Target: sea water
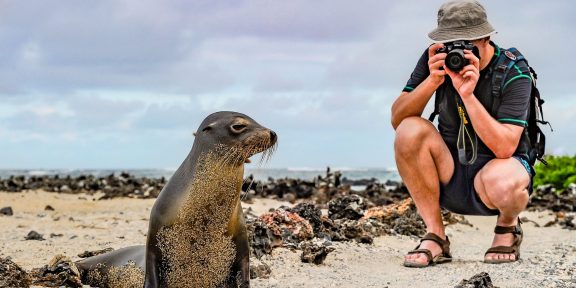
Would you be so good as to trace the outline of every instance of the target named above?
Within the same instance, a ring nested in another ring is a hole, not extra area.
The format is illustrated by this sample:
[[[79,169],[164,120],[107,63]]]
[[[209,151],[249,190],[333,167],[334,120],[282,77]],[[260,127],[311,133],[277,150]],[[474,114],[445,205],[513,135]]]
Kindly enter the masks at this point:
[[[5,179],[13,175],[20,175],[28,177],[33,176],[48,176],[59,175],[59,177],[77,177],[81,175],[93,175],[96,177],[104,177],[113,174],[118,175],[124,171],[136,177],[160,178],[162,177],[169,179],[175,171],[175,169],[17,169],[2,169],[0,172],[0,178]],[[292,178],[307,180],[312,180],[317,176],[326,177],[329,168],[251,168],[249,167],[245,169],[245,177],[252,175],[256,181],[267,181],[269,177],[275,179]],[[341,177],[353,180],[368,179],[374,178],[383,183],[388,180],[399,181],[400,179],[398,172],[392,168],[367,168],[363,169],[351,168],[330,168],[330,174],[338,171],[341,173]]]

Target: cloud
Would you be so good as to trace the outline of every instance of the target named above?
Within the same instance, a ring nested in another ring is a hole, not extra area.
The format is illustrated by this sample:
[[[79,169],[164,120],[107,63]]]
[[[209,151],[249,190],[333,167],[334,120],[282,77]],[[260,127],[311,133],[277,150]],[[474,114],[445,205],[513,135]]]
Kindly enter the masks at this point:
[[[89,95],[77,95],[73,97],[53,103],[49,103],[45,101],[39,101],[27,105],[19,109],[10,116],[2,117],[4,127],[11,130],[34,132],[39,134],[48,136],[57,133],[66,133],[73,136],[75,132],[82,133],[106,133],[119,131],[129,129],[132,118],[144,108],[144,103],[137,101],[109,100],[90,93]],[[71,140],[72,137],[65,137]]]
[[[340,42],[353,41],[357,39],[362,39],[370,35],[377,26],[378,18],[386,15],[387,9],[390,4],[380,1],[369,1],[341,2],[334,6],[334,1],[325,0],[309,2],[300,0],[275,2],[256,0],[258,1],[242,1],[240,5],[231,5],[206,19],[204,23],[209,25],[211,31],[219,36],[235,37],[242,36],[255,36],[268,39],[289,39],[295,41],[307,41],[318,42],[335,41]]]
[[[163,105],[153,104],[148,106],[135,122],[134,128],[142,129],[161,130],[183,129],[191,132],[196,131],[196,126],[200,124],[204,113],[200,108],[198,104],[191,101],[184,104],[170,105]]]
[[[107,0],[94,2],[49,0],[40,2],[25,0],[21,1],[0,1],[0,134],[7,141],[0,140],[0,158],[24,154],[40,143],[67,155],[62,165],[84,165],[74,158],[83,155],[78,148],[100,151],[110,150],[116,159],[109,165],[121,165],[122,159],[132,167],[155,162],[167,166],[189,149],[191,133],[206,115],[219,110],[240,111],[278,132],[281,140],[277,166],[322,166],[337,154],[347,154],[341,159],[355,165],[394,166],[390,148],[393,136],[389,121],[390,105],[400,92],[420,56],[429,43],[426,34],[436,26],[436,11],[443,1],[307,1],[303,0],[287,1],[243,0],[239,1],[125,1]],[[504,47],[516,46],[524,53],[539,74],[539,85],[556,132],[549,136],[548,146],[575,153],[574,137],[562,138],[573,134],[569,126],[575,118],[570,68],[576,65],[568,50],[574,43],[574,13],[576,4],[571,1],[544,2],[512,0],[505,3],[498,1],[483,1],[490,20],[499,32],[492,39]],[[162,145],[170,148],[152,162],[141,160]],[[34,164],[35,159],[49,166],[55,159],[36,154],[23,163]],[[97,165],[106,166],[105,160],[92,158]]]

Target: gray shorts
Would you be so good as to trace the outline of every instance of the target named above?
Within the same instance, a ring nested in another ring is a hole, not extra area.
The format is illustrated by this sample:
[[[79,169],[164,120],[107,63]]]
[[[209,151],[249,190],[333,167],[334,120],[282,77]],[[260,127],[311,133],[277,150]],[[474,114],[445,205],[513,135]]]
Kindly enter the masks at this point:
[[[456,150],[450,149],[454,163],[454,173],[448,184],[444,185],[440,185],[440,206],[452,212],[465,215],[498,215],[500,211],[488,208],[480,199],[474,187],[474,179],[479,170],[492,159],[494,159],[494,156],[486,155],[479,155],[473,164],[466,166],[461,164],[458,159],[458,154]],[[533,170],[523,156],[512,156],[519,161],[526,169],[530,176],[530,182],[527,188],[529,194],[532,194],[532,188]]]

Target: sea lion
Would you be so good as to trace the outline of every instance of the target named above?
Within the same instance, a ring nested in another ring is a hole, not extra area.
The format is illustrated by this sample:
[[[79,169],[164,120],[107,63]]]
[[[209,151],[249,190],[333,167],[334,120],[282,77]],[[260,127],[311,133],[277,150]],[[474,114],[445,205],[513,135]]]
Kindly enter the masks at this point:
[[[193,146],[187,157],[162,190],[152,209],[146,246],[134,246],[85,259],[76,263],[85,276],[98,267],[101,274],[109,272],[110,266],[121,267],[128,263],[145,271],[145,287],[249,287],[249,245],[240,200],[240,192],[243,181],[244,163],[250,163],[249,157],[264,151],[263,159],[270,157],[276,146],[277,138],[276,133],[262,126],[249,117],[241,113],[224,111],[214,113],[205,118],[196,132]]]

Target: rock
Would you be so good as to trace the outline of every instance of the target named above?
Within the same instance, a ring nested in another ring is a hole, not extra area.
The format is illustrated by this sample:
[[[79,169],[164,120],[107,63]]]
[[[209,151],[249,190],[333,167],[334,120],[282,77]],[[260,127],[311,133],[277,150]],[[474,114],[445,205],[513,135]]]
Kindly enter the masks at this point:
[[[576,195],[576,183],[570,183],[567,188],[567,190],[570,194],[575,195]]]
[[[357,195],[350,195],[338,198],[328,201],[328,216],[332,219],[344,219],[357,220],[363,217],[367,204],[365,200],[361,197]]]
[[[157,197],[166,182],[164,177],[157,179],[150,179],[145,177],[137,178],[124,172],[117,176],[114,174],[98,178],[92,175],[81,175],[77,177],[65,176],[67,177],[61,177],[57,175],[51,176],[46,175],[42,176],[32,176],[28,177],[22,176],[12,176],[8,179],[0,179],[0,191],[15,192],[19,192],[27,190],[44,190],[49,192],[68,193],[86,193],[90,194],[99,193],[105,193],[100,199],[109,199],[117,197],[150,198]]]
[[[366,244],[373,244],[374,239],[369,235],[362,235],[356,239],[359,243]]]
[[[63,255],[56,255],[49,263],[42,268],[37,268],[32,270],[31,274],[34,279],[34,284],[37,285],[51,287],[58,287],[62,286],[67,287],[83,287],[80,277],[81,277],[80,273],[74,262],[70,258]]]
[[[420,237],[424,235],[426,231],[424,222],[418,214],[412,199],[408,198],[396,204],[386,205],[388,206],[375,207],[368,210],[362,220],[373,219],[379,220],[383,224],[391,231],[395,234],[411,236],[411,235]]]
[[[271,271],[272,273],[270,266],[258,259],[251,259],[250,262],[250,279],[254,279],[258,278],[267,279],[270,277]]]
[[[20,267],[9,258],[4,258],[0,257],[0,287],[8,287],[17,288],[26,287],[24,288],[30,287],[31,283],[31,279],[29,275]]]
[[[9,207],[4,207],[0,209],[0,215],[11,216],[13,215],[13,211],[12,207],[8,206]]]
[[[85,251],[82,253],[78,254],[78,257],[82,258],[86,258],[102,254],[113,251],[114,249],[110,247],[101,250],[91,251]]]
[[[370,185],[376,183],[378,183],[378,180],[374,178],[368,179],[362,179],[352,180],[345,177],[343,177],[341,181],[341,184],[353,186],[365,186]]]
[[[273,242],[276,242],[280,238],[284,244],[289,243],[296,244],[305,240],[312,239],[314,236],[313,228],[308,221],[300,216],[296,213],[287,211],[281,208],[279,208],[272,212],[263,214],[259,217],[269,228],[273,236]]]
[[[336,249],[330,245],[326,245],[323,243],[315,243],[310,241],[306,241],[301,243],[299,247],[302,251],[301,257],[301,261],[305,263],[313,263],[317,265],[322,264],[326,258],[329,253],[334,251]]]
[[[564,229],[572,230],[576,230],[576,213],[555,212],[557,213],[554,213],[555,217],[554,221],[550,221],[543,226],[545,227],[549,227],[557,224],[563,228]]]
[[[574,188],[576,186],[570,185],[566,190],[557,191],[552,185],[548,184],[538,186],[534,191],[528,206],[528,210],[543,210],[547,209],[551,210],[555,212],[576,212],[576,196]]]
[[[492,283],[490,276],[486,272],[482,272],[473,276],[469,279],[468,280],[464,279],[454,288],[497,288]]]
[[[46,240],[43,237],[43,235],[38,233],[38,232],[32,230],[32,231],[29,232],[25,238],[25,240],[36,240],[41,241]]]
[[[447,226],[455,224],[459,224],[466,225],[470,227],[474,227],[473,226],[464,216],[450,212],[450,211],[443,209],[442,210],[442,215],[444,226]]]
[[[273,245],[280,246],[282,245],[282,238],[276,240],[280,242],[272,243],[273,236],[267,225],[259,218],[254,219],[248,219],[246,224],[247,228],[247,232],[252,254],[257,258],[261,258],[265,254],[271,254]]]
[[[353,239],[358,239],[364,236],[364,231],[362,227],[362,225],[360,225],[358,221],[352,220],[336,220],[335,222],[339,227],[339,232],[343,235],[348,239],[352,240]]]
[[[307,203],[301,203],[292,208],[288,209],[288,211],[296,213],[300,216],[308,221],[312,226],[315,233],[317,233],[321,231],[323,227],[323,223],[321,218],[322,214],[321,210],[313,204]]]

